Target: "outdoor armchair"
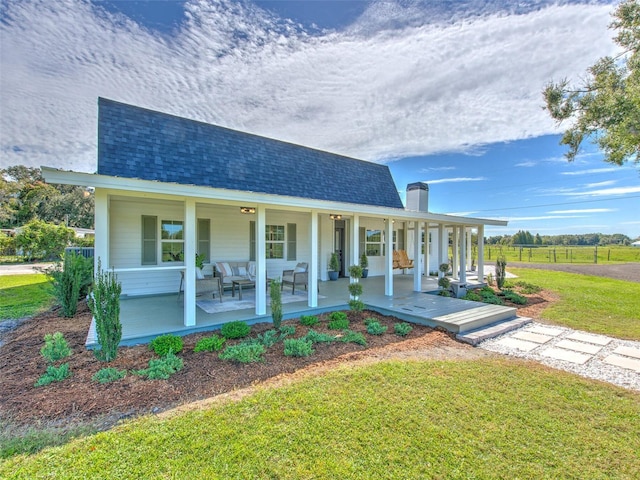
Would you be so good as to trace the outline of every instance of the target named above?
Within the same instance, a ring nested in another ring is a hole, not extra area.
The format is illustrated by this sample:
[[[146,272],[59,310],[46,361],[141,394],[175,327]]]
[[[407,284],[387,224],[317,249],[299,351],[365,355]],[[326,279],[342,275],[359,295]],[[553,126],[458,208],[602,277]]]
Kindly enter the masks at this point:
[[[281,289],[283,290],[285,284],[292,286],[292,293],[296,293],[295,292],[296,285],[301,286],[302,284],[305,288],[305,291],[308,287],[308,263],[302,262],[297,264],[295,268],[291,270],[284,270],[282,276],[282,282]]]

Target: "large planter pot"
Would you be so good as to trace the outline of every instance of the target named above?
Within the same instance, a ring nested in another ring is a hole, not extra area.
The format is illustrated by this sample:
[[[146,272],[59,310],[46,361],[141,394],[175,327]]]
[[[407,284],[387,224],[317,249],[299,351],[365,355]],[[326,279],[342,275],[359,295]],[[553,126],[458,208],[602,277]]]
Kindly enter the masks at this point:
[[[335,281],[338,279],[339,273],[340,272],[334,271],[329,271],[328,273],[330,282],[331,281]]]
[[[368,268],[363,268],[362,271],[362,278],[367,278],[368,276]]]

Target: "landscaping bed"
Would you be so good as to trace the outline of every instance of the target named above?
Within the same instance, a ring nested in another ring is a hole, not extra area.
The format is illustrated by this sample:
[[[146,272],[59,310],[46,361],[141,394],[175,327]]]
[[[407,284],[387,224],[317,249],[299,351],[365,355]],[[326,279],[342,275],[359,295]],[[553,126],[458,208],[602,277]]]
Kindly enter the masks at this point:
[[[193,334],[183,337],[184,349],[178,356],[184,360],[184,368],[165,380],[148,380],[130,372],[146,368],[150,360],[159,357],[146,346],[120,347],[116,360],[109,363],[99,362],[91,351],[85,350],[84,343],[92,315],[83,301],[74,318],[62,318],[55,309],[28,320],[4,337],[5,344],[0,349],[0,418],[13,424],[34,425],[64,425],[100,419],[105,429],[120,418],[165,410],[175,406],[253,385],[274,377],[339,359],[345,362],[367,355],[380,356],[385,352],[442,347],[459,351],[455,356],[476,355],[473,350],[456,342],[446,333],[422,326],[412,325],[413,329],[405,338],[394,334],[394,325],[401,320],[371,312],[346,312],[350,321],[350,329],[364,334],[368,346],[339,342],[314,344],[314,353],[308,357],[285,357],[282,341],[267,350],[261,362],[245,364],[222,360],[218,356],[219,352],[193,352],[197,341],[212,333]],[[72,376],[62,381],[35,388],[34,384],[45,371],[47,364],[40,352],[45,334],[61,331],[73,353],[67,360]],[[126,377],[110,383],[100,384],[92,380],[92,376],[106,366],[128,371]],[[364,318],[374,317],[388,330],[381,335],[367,335]],[[327,318],[320,315],[320,323],[312,327],[317,332],[338,335],[342,332],[327,329]],[[282,323],[295,326],[295,338],[304,336],[309,329],[296,319]],[[274,327],[271,323],[253,325],[250,336],[254,337]],[[242,340],[228,340],[225,345],[237,344]]]

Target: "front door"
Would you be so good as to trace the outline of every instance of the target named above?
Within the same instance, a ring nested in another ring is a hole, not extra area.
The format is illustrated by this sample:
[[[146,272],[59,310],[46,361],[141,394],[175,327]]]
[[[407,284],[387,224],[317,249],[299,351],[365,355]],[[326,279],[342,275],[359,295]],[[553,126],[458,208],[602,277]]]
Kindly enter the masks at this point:
[[[339,275],[341,277],[345,276],[345,220],[335,220],[334,243],[334,251],[338,254],[338,258],[340,266]]]

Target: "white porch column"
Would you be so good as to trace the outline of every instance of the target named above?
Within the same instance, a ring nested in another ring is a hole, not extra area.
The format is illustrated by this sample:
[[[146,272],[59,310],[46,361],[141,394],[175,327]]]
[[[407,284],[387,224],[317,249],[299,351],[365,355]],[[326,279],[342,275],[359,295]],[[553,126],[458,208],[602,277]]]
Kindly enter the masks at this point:
[[[94,252],[94,271],[98,274],[98,260],[102,261],[101,264],[103,271],[113,267],[110,262],[109,253],[110,234],[109,227],[110,222],[109,215],[109,197],[106,191],[100,188],[95,188],[95,202],[94,217],[95,229]]]
[[[308,273],[308,307],[317,307],[318,301],[318,275],[319,241],[319,224],[318,213],[315,211],[311,211],[310,234],[310,261]]]
[[[195,267],[196,245],[196,212],[195,201],[192,197],[185,200],[185,222],[183,234],[184,236],[184,257],[185,271],[184,294],[184,326],[196,326],[196,276]]]
[[[385,296],[393,296],[393,221],[391,218],[387,218],[385,224],[385,254],[386,252],[385,261]]]
[[[350,246],[351,256],[352,254],[352,260],[348,265],[359,265],[359,260],[360,256],[359,251],[359,215],[354,214],[351,223]]]
[[[438,270],[438,277],[439,279],[443,277],[444,273],[439,270],[439,265],[444,263],[448,263],[448,233],[446,229],[443,224],[438,224],[438,235],[439,239],[438,246],[438,257],[439,261]]]
[[[424,247],[424,252],[423,269],[422,271],[424,276],[428,276],[430,269],[430,243],[429,239],[430,237],[429,222],[425,222],[423,230],[424,240],[423,249]]]
[[[266,229],[266,206],[258,204],[256,210],[256,285],[255,289],[256,293],[256,315],[262,315],[266,314],[266,280],[267,276],[266,265],[266,241],[265,237]]]
[[[458,226],[454,226],[453,229],[452,254],[452,278],[457,280],[459,277],[459,269],[458,271],[459,263],[459,255],[458,257],[459,249],[458,251],[459,243]]]
[[[414,262],[414,291],[418,292],[422,292],[422,263],[420,262],[421,248],[421,242],[422,222],[416,221],[414,223],[414,250],[413,254]]]
[[[484,225],[479,225],[477,234],[478,240],[478,250],[477,248],[478,255],[477,270],[478,280],[480,283],[484,282]]]
[[[472,230],[470,226],[467,230],[466,237],[466,253],[467,251],[466,260],[466,269],[469,270],[471,269],[472,259]]]
[[[467,249],[467,239],[466,228],[464,225],[460,227],[461,234],[460,235],[460,259],[461,257],[460,266],[460,282],[466,283],[466,263],[467,253],[466,255]]]

